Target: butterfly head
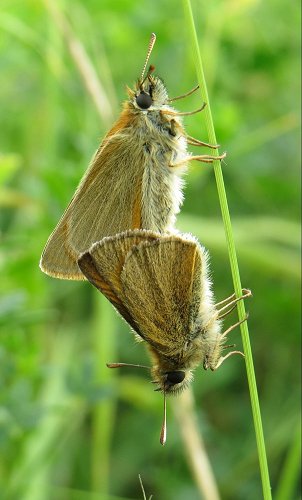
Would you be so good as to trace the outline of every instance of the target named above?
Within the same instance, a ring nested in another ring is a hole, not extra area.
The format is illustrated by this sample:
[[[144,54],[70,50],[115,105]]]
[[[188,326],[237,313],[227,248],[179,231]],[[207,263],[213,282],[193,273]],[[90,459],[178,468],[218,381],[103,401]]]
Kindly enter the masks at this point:
[[[160,78],[152,75],[151,73],[155,67],[151,66],[147,75],[143,82],[138,81],[134,90],[128,89],[128,93],[130,98],[130,102],[133,107],[138,110],[145,111],[151,111],[160,109],[164,104],[168,104],[168,96],[167,91],[164,84]]]
[[[154,384],[155,383],[159,385],[156,391],[160,391],[166,394],[171,394],[175,395],[178,394],[187,388],[192,379],[192,372],[188,370],[177,369],[169,370],[163,370],[159,366],[153,367],[151,371]]]
[[[166,89],[161,79],[153,75],[155,67],[151,64],[145,76],[146,68],[153,48],[156,40],[156,35],[152,32],[150,39],[147,53],[140,78],[138,81],[134,90],[128,90],[130,101],[134,108],[143,111],[160,109],[165,104],[167,104],[168,98]]]

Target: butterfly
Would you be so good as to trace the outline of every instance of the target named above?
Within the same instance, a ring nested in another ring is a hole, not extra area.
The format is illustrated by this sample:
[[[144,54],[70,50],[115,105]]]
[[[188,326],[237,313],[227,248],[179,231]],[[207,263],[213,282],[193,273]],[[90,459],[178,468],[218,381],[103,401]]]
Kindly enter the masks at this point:
[[[128,89],[128,99],[124,104],[123,111],[100,145],[65,212],[47,241],[40,262],[41,270],[51,276],[64,279],[81,280],[85,278],[78,266],[78,259],[81,253],[89,249],[93,243],[105,237],[133,229],[146,229],[158,232],[168,232],[173,231],[176,215],[179,211],[183,198],[182,190],[183,182],[181,176],[186,170],[188,162],[194,159],[204,162],[211,162],[215,159],[221,159],[225,156],[197,155],[193,156],[187,150],[188,144],[218,148],[186,135],[180,116],[195,112],[181,113],[172,108],[170,104],[174,99],[169,99],[165,86],[160,78],[153,75],[155,66],[151,66],[145,77],[145,71],[156,37],[152,34],[142,74],[134,89]],[[198,86],[191,91],[177,98],[184,97],[197,90]]]
[[[244,289],[244,295],[236,299],[234,295],[215,305],[208,265],[208,252],[192,235],[166,235],[144,230],[134,230],[105,238],[91,246],[89,251],[82,254],[78,262],[81,271],[92,284],[105,295],[133,330],[137,339],[145,342],[152,360],[151,376],[158,388],[166,393],[178,393],[184,389],[192,379],[192,370],[201,364],[206,369],[216,370],[230,355],[240,352],[234,351],[222,355],[227,334],[240,323],[237,323],[221,334],[221,319],[233,309],[238,301],[250,295],[251,291]]]

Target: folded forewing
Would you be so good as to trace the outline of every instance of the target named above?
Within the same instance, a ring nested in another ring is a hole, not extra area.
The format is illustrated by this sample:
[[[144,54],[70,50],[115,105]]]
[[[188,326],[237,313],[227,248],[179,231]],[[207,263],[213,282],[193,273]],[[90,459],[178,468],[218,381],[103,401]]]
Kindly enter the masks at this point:
[[[143,172],[143,163],[142,152],[136,151],[136,156],[130,155],[128,138],[114,133],[111,137],[105,139],[92,161],[88,169],[63,215],[47,242],[40,261],[40,267],[46,273],[57,278],[80,280],[84,278],[78,266],[77,261],[80,255],[88,250],[94,242],[101,240],[103,237],[117,234],[128,229],[141,228],[141,187]]]

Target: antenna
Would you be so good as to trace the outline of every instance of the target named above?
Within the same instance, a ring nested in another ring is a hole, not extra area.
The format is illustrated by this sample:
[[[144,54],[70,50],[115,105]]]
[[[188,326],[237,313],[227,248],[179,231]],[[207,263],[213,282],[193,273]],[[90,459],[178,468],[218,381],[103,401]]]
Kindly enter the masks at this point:
[[[136,364],[120,363],[106,363],[106,365],[108,368],[112,368],[129,367],[134,367],[141,368],[150,369],[150,367],[143,365]]]
[[[156,41],[156,37],[155,33],[152,33],[150,39],[147,54],[145,62],[143,68],[141,76],[140,81],[143,81],[144,74],[153,48]]]
[[[163,421],[161,429],[160,438],[160,443],[163,445],[165,445],[167,436],[167,432],[166,417],[166,393],[164,389],[164,410]]]

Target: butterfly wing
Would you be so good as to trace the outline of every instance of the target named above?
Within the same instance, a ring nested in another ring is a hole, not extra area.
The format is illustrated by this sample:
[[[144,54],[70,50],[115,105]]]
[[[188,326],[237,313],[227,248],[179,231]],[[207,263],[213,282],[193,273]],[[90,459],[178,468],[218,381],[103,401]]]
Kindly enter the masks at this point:
[[[122,113],[120,119],[108,134],[97,152],[66,210],[58,224],[48,240],[41,258],[40,266],[43,271],[53,277],[78,280],[85,279],[78,266],[77,261],[80,254],[90,248],[93,243],[100,240],[105,236],[116,234],[129,229],[139,228],[141,219],[141,186],[144,164],[143,151],[133,145],[126,113]]]
[[[166,236],[151,242],[143,242],[131,250],[126,257],[120,278],[120,283],[122,290],[123,303],[137,325],[142,337],[160,352],[167,356],[171,356],[183,349],[194,333],[192,329],[199,310],[202,296],[202,285],[203,267],[206,263],[206,251],[192,238],[186,238],[175,236]]]
[[[84,275],[95,287],[99,289],[114,306],[135,331],[140,334],[137,324],[123,302],[123,296],[120,278],[121,272],[126,258],[131,248],[143,241],[153,241],[157,239],[159,235],[150,231],[139,230],[135,231],[130,231],[111,237],[106,237],[101,241],[94,244],[89,251],[82,254],[78,261],[79,268]]]

